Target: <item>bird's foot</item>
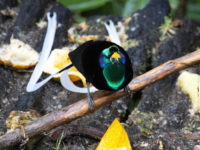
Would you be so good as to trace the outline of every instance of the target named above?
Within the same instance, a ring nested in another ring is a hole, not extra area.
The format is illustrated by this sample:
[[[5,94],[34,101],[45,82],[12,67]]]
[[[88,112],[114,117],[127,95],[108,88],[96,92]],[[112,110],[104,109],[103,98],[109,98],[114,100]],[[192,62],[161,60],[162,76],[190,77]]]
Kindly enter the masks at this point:
[[[88,103],[90,112],[93,112],[94,110],[95,104],[91,95],[89,93],[88,95]]]
[[[129,96],[131,94],[131,90],[128,85],[124,88],[124,91],[128,93]]]

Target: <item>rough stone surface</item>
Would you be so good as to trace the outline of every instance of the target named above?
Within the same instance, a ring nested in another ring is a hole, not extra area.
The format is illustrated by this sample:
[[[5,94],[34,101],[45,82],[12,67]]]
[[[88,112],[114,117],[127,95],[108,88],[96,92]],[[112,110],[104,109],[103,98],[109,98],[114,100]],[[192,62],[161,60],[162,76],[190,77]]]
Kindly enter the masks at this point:
[[[128,53],[131,57],[134,74],[135,76],[143,73],[151,66],[149,66],[151,62],[151,53],[152,49],[159,40],[159,36],[158,27],[162,24],[164,23],[164,16],[168,15],[170,11],[169,3],[167,0],[161,1],[163,0],[152,0],[144,9],[140,10],[132,15],[129,23],[127,32],[129,41],[130,40],[136,40],[140,43],[137,46],[129,48]]]
[[[176,84],[176,81],[179,73],[175,73],[147,87],[142,91],[142,95],[141,100],[137,108],[138,110],[133,111],[126,122],[131,125],[128,129],[129,133],[134,149],[158,149],[161,141],[165,149],[176,149],[179,147],[185,150],[193,149],[193,146],[199,142],[199,131],[197,128],[200,124],[199,117],[199,113],[193,116],[189,113],[190,105],[190,99],[179,90]],[[155,67],[169,60],[182,56],[195,50],[198,45],[200,36],[199,28],[199,24],[196,23],[190,20],[183,20],[183,26],[177,29],[175,34],[172,38],[165,42],[161,42],[159,48],[157,48],[152,60],[152,67]],[[193,72],[199,73],[199,65],[187,69]],[[144,134],[145,138],[141,138],[142,134]],[[140,121],[137,121],[139,117]],[[146,148],[145,145],[149,145]]]

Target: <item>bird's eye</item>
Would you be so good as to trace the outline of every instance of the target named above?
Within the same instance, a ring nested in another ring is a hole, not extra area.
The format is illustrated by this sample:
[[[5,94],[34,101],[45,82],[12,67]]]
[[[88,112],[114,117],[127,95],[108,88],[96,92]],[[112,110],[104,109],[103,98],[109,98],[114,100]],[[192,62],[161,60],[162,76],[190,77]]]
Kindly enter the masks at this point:
[[[111,58],[118,59],[121,57],[119,53],[118,52],[114,52],[111,57]]]
[[[109,50],[111,54],[115,52],[116,50],[116,48],[115,47],[111,47]]]

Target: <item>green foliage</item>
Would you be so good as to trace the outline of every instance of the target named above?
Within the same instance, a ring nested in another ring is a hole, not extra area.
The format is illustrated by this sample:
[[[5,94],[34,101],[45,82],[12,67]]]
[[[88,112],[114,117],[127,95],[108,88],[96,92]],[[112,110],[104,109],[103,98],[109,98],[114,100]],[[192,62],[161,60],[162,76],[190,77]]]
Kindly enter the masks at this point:
[[[53,149],[58,150],[62,149],[59,147],[61,147],[61,143],[63,138],[63,134],[65,133],[62,132],[61,136],[56,142],[56,147]],[[67,150],[67,148],[65,144],[63,142],[64,146],[64,150]]]
[[[75,15],[75,20],[78,22],[84,21],[88,16],[99,15],[111,14],[120,16],[125,17],[129,16],[134,12],[145,7],[146,5],[150,0],[56,0],[59,2],[70,9]],[[200,22],[200,0],[188,0],[187,2],[187,6],[186,17],[194,19]],[[171,8],[171,16],[174,17],[179,6],[179,0],[169,0]]]
[[[186,6],[186,17],[189,18],[193,19],[199,22],[200,22],[200,1],[198,0],[188,0]],[[174,16],[177,9],[178,9],[179,5],[179,0],[169,0],[170,3],[172,16]]]
[[[161,33],[160,40],[160,41],[164,41],[169,39],[175,34],[175,30],[172,23],[172,18],[171,18],[167,16],[165,16],[164,19],[164,24],[163,24],[159,27],[160,35]]]
[[[128,16],[129,16],[134,12],[145,7],[145,5],[150,1],[148,0],[57,0],[58,2],[62,4],[73,12],[75,17],[76,23],[79,23],[83,21],[89,16],[96,15],[100,15],[111,14],[125,17]]]
[[[50,148],[56,150],[61,150],[61,145],[63,145],[63,149],[62,147],[63,150],[67,150],[67,147],[63,141],[62,143],[63,135],[64,137],[64,133],[63,131],[59,139],[57,139],[55,148],[54,146],[53,146],[49,143],[44,142],[44,144],[48,146]]]
[[[169,0],[170,5],[171,9],[171,11],[170,15],[174,17],[177,9],[178,9],[179,5],[179,0]]]
[[[191,0],[189,1],[188,1],[187,5],[187,9],[186,16],[189,18],[191,18],[199,22],[200,22],[200,1],[198,0]]]
[[[164,18],[164,24],[162,24],[159,28],[161,31],[162,32],[166,30],[168,30],[172,28],[173,27],[172,23],[172,19],[170,17],[166,16]]]
[[[149,0],[127,0],[125,3],[125,7],[123,9],[122,17],[123,15],[125,17],[131,15],[131,13],[135,12],[136,11],[145,7],[148,2],[149,4]]]
[[[81,13],[90,11],[96,9],[95,12],[95,13],[100,14],[113,14],[121,16],[128,16],[132,13],[140,9],[144,8],[144,6],[150,1],[148,0],[56,0],[59,2],[70,9],[72,12],[77,13]]]
[[[172,10],[176,10],[178,8],[179,4],[179,0],[169,0],[170,6]]]
[[[59,2],[70,9],[71,11],[76,12],[81,12],[88,11],[92,9],[94,9],[100,7],[104,5],[111,0],[58,0],[58,2]]]
[[[55,150],[60,150],[60,149],[62,138],[61,139],[62,135],[59,140],[58,138],[57,142],[56,140],[56,145]]]

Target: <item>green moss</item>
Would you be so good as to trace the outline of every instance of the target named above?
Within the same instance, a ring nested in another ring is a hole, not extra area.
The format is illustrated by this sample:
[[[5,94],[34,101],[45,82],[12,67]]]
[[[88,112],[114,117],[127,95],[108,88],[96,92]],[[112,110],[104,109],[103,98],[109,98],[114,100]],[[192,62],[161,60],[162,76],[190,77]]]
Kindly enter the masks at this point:
[[[198,51],[200,49],[200,45],[199,44],[196,48]]]
[[[151,135],[152,133],[152,132],[154,125],[155,125],[159,123],[155,121],[155,118],[158,118],[158,114],[154,113],[148,113],[137,111],[139,110],[134,110],[134,114],[135,112],[133,119],[134,117],[133,122],[135,124],[136,124],[139,130],[147,135]]]
[[[130,27],[127,25],[125,27],[126,32],[127,31],[128,31]]]
[[[195,129],[199,127],[199,121],[197,119],[193,118],[189,119],[188,118],[188,122],[187,120],[185,127],[181,130],[186,130],[191,132]]]
[[[173,28],[173,23],[171,18],[167,16],[165,16],[164,19],[164,24],[163,24],[159,27],[160,35],[160,41],[164,41],[168,40],[173,37],[173,36],[176,32],[174,26]]]
[[[155,55],[156,53],[156,49],[154,47],[151,52],[152,52],[152,55]]]
[[[129,40],[127,40],[122,43],[122,47],[126,50],[128,50],[130,48],[135,47],[139,45],[139,42],[137,40],[133,39]]]
[[[144,73],[145,71],[146,73],[147,65],[146,63],[142,63],[138,65],[138,69],[139,68],[141,69],[139,70],[138,75],[140,75]]]

